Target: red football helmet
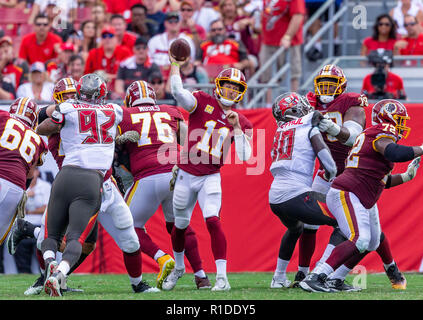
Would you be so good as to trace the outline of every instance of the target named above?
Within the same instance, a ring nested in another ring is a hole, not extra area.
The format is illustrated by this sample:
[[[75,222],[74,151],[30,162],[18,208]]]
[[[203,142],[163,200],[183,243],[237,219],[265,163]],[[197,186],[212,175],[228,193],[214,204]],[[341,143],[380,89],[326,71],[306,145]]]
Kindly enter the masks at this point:
[[[153,88],[145,81],[135,81],[127,88],[126,95],[124,101],[124,105],[127,107],[133,107],[142,104],[152,104],[152,105],[156,104],[156,94]]]
[[[314,81],[315,93],[322,103],[328,103],[332,101],[339,95],[345,92],[347,84],[347,80],[343,71],[341,68],[335,65],[330,64],[323,67],[315,78]]]
[[[64,102],[70,98],[67,98],[63,96],[65,95],[72,95],[72,98],[75,98],[76,90],[76,83],[74,79],[72,78],[61,78],[55,85],[53,93],[53,97],[54,101],[58,104]]]
[[[288,92],[277,97],[273,105],[272,110],[274,118],[278,121],[288,122],[299,118],[311,112],[313,108],[305,97],[298,94],[294,92]]]
[[[87,74],[81,77],[79,81],[76,86],[76,96],[78,100],[89,102],[98,103],[102,103],[106,97],[108,92],[106,84],[102,77],[96,74],[92,73],[93,74]]]
[[[230,106],[242,100],[245,93],[246,93],[247,87],[246,79],[243,73],[239,70],[235,68],[228,68],[221,71],[215,80],[216,87],[215,90],[216,97],[220,102],[226,106]],[[225,83],[229,83],[237,86],[238,90],[224,86]],[[233,99],[229,93],[230,92],[234,92],[237,94]]]
[[[9,111],[12,117],[17,118],[21,120],[27,124],[33,129],[36,127],[38,119],[38,106],[35,101],[29,98],[17,98],[11,105]]]
[[[373,106],[372,111],[372,124],[375,125],[381,123],[389,123],[395,126],[396,129],[400,138],[407,138],[412,128],[406,126],[406,121],[410,118],[404,105],[400,102],[396,100],[392,99],[385,99],[378,102]]]

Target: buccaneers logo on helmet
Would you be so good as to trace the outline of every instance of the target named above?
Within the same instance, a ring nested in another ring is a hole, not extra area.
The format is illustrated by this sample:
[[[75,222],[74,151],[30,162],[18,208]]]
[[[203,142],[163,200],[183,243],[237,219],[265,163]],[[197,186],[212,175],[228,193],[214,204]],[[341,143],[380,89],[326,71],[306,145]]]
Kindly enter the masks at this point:
[[[80,79],[76,86],[76,98],[83,101],[95,103],[102,103],[106,97],[108,92],[107,87],[105,82],[99,75],[95,74],[86,74]]]
[[[61,78],[55,85],[53,93],[53,98],[54,100],[57,104],[62,103],[71,98],[74,98],[76,93],[76,83],[74,79],[70,78]]]
[[[33,129],[36,127],[38,119],[38,106],[35,101],[29,98],[19,98],[14,101],[10,107],[9,112],[12,117],[20,119]]]
[[[373,106],[372,111],[372,124],[375,125],[381,123],[388,123],[394,125],[398,133],[400,138],[407,138],[410,132],[411,128],[406,126],[406,121],[410,118],[404,105],[400,102],[396,100],[392,99],[385,99],[378,102]]]
[[[132,107],[143,104],[152,104],[152,105],[156,104],[156,94],[153,88],[145,81],[135,81],[127,88],[126,95],[124,101],[124,105],[127,107]]]
[[[345,92],[347,84],[347,80],[343,71],[341,68],[335,65],[330,64],[323,67],[315,78],[314,81],[315,91],[315,95],[319,97],[320,101],[323,103],[329,103],[335,99],[336,97]]]
[[[216,90],[215,88],[216,97],[220,102],[226,106],[231,106],[236,103],[242,100],[245,93],[246,93],[247,87],[246,79],[243,73],[239,70],[235,68],[227,68],[220,72],[216,79],[215,78]],[[225,82],[234,85],[230,87],[225,86]],[[237,86],[237,89],[233,88]]]
[[[288,92],[277,97],[272,107],[273,117],[278,121],[288,122],[304,116],[309,113],[313,110],[313,108],[305,97],[293,92]]]

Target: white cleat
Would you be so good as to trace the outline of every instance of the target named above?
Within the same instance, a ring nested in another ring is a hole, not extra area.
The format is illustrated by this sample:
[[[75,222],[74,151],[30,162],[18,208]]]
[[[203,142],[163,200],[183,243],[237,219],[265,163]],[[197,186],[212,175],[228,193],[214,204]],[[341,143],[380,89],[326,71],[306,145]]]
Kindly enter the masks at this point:
[[[65,278],[61,272],[57,272],[59,273],[55,273],[48,278],[46,282],[45,287],[49,289],[50,296],[55,297],[60,297],[62,296],[61,287],[64,286]]]
[[[286,288],[290,287],[291,283],[292,282],[287,279],[283,279],[285,278],[280,279],[273,277],[271,283],[270,288]]]
[[[228,291],[232,288],[231,287],[228,281],[227,277],[223,276],[217,276],[216,278],[216,282],[214,286],[211,290],[212,291]]]
[[[176,285],[177,281],[184,275],[185,271],[185,269],[178,269],[174,268],[172,271],[166,278],[163,282],[162,285],[162,290],[169,291],[173,289]]]

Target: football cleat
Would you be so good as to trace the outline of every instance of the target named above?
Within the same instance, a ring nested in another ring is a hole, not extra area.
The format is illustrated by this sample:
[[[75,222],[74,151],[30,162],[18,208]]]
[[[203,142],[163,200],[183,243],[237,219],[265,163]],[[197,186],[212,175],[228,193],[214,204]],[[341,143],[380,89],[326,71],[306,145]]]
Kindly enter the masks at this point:
[[[47,287],[49,292],[50,296],[55,297],[61,297],[62,295],[62,291],[61,287],[65,285],[66,279],[65,281],[65,276],[60,272],[55,272],[48,278],[45,284],[46,291],[47,293]]]
[[[385,271],[389,279],[390,279],[392,288],[396,290],[406,290],[406,288],[407,282],[405,278],[399,270],[396,264],[396,262],[387,269],[385,267]]]
[[[156,282],[157,284],[157,288],[162,289],[162,286],[163,282],[166,278],[172,271],[174,269],[175,263],[174,259],[168,254],[166,254],[156,260],[158,261],[159,267],[159,273],[157,276]]]
[[[137,284],[139,285],[131,285],[134,292],[137,293],[151,293],[160,292],[159,288],[151,287],[147,282],[143,281],[139,281],[141,282]]]
[[[34,283],[34,284],[27,289],[24,293],[24,295],[36,295],[40,294],[43,289],[44,285],[44,276],[45,275],[41,274]]]
[[[185,271],[185,269],[178,269],[174,268],[171,272],[165,279],[162,284],[162,289],[166,291],[172,290],[176,285],[177,281],[184,275]]]
[[[304,290],[308,292],[331,292],[331,289],[327,286],[326,281],[327,276],[325,274],[309,273],[303,281],[299,282],[299,286]]]
[[[329,287],[330,288],[332,292],[338,292],[342,291],[345,292],[358,292],[362,290],[360,287],[355,287],[345,282],[345,280],[339,279],[327,279],[326,282],[327,287]]]
[[[58,265],[56,261],[54,260],[50,260],[52,261],[46,261],[47,269],[46,267],[45,271],[44,280],[45,278],[44,286],[44,290],[46,293],[50,295],[50,287],[47,287],[46,285],[47,281],[54,272],[56,272],[57,266]]]
[[[217,276],[216,278],[216,282],[214,286],[211,290],[212,291],[228,291],[232,288],[231,287],[228,281],[227,277],[223,276]]]
[[[202,278],[202,277],[195,276],[194,280],[196,284],[198,290],[199,289],[209,289],[211,288],[211,284],[209,278],[207,276]]]
[[[306,275],[302,271],[298,271],[295,276],[295,278],[293,282],[291,283],[290,287],[293,288],[299,288],[299,282],[303,281],[305,279]]]
[[[19,244],[23,239],[30,238],[30,235],[27,234],[28,226],[29,222],[26,221],[18,218],[14,224],[13,225],[12,229],[9,233],[6,243],[7,249],[9,253],[9,254],[14,255],[16,251]]]
[[[290,287],[291,283],[292,282],[285,278],[281,279],[279,279],[274,276],[273,277],[271,283],[270,288],[286,288]]]

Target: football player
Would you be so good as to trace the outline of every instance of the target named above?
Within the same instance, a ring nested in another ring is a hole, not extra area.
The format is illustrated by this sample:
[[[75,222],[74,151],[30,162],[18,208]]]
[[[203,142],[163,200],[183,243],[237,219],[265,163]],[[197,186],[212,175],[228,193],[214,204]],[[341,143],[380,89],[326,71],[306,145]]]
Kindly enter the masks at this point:
[[[171,92],[179,105],[189,112],[187,140],[178,160],[178,170],[174,185],[173,204],[175,222],[171,237],[175,261],[175,267],[172,272],[165,280],[163,284],[163,290],[172,290],[185,271],[184,261],[185,233],[190,223],[192,212],[197,201],[202,211],[211,240],[212,251],[216,265],[216,281],[212,291],[225,291],[230,290],[226,269],[226,238],[220,222],[220,214],[222,194],[220,170],[230,145],[234,140],[237,155],[241,161],[247,161],[251,155],[250,136],[245,133],[253,128],[249,120],[243,115],[231,108],[242,100],[247,88],[245,77],[240,70],[233,68],[224,69],[215,79],[216,86],[212,96],[202,91],[191,92],[183,88],[180,72],[180,66],[187,61],[177,61],[169,54],[171,65],[170,78]]]
[[[4,242],[17,216],[23,217],[25,212],[26,194],[26,190],[29,186],[31,182],[35,168],[43,164],[43,157],[47,151],[47,147],[45,143],[39,135],[34,130],[37,124],[38,106],[31,98],[19,98],[12,103],[9,109],[9,112],[0,110],[0,210],[0,245]]]
[[[346,92],[347,80],[343,71],[338,65],[325,65],[314,79],[314,93],[310,92],[307,95],[308,100],[315,109],[321,111],[327,119],[322,120],[319,124],[319,128],[324,134],[324,138],[337,165],[337,175],[341,174],[345,167],[345,160],[356,138],[365,127],[366,120],[364,108],[368,106],[367,96],[360,94]],[[299,240],[299,269],[293,285],[297,286],[299,281],[304,279],[309,270],[310,261],[314,252],[317,230],[319,226],[305,224],[304,231]],[[392,256],[388,240],[382,231],[380,247],[376,250],[383,262],[387,274],[394,288],[405,289],[406,281],[400,272]],[[320,169],[314,179],[312,189],[317,192],[327,194],[330,187],[331,182],[324,178],[324,171]],[[345,239],[341,232],[336,228],[331,237],[327,247],[319,262],[324,262],[334,247]],[[349,273],[350,269],[343,266],[337,272]],[[339,290],[344,285],[342,281],[334,281]],[[337,273],[336,278],[341,277]]]
[[[322,207],[321,201],[325,202],[324,195],[312,191],[311,186],[315,160],[317,156],[325,172],[325,178],[330,181],[336,176],[336,165],[325,142],[317,126],[323,116],[319,111],[314,111],[305,97],[301,96],[296,93],[288,92],[276,98],[272,108],[278,127],[275,134],[272,152],[272,163],[270,170],[274,178],[269,191],[269,201],[272,211],[287,229],[281,240],[275,273],[272,279],[271,288],[290,287],[290,282],[286,277],[286,269],[290,261],[298,239],[302,233],[304,223],[315,225],[324,225],[337,226],[336,220],[328,216]]]
[[[106,186],[103,185],[105,176],[110,169],[113,161],[116,131],[118,125],[122,120],[125,112],[120,106],[113,104],[104,104],[103,100],[107,93],[106,85],[100,77],[94,74],[89,74],[82,77],[76,86],[76,94],[77,100],[64,102],[58,105],[49,106],[45,112],[52,118],[45,120],[43,128],[39,127],[39,131],[47,135],[60,131],[61,147],[65,156],[60,170],[55,179],[48,207],[46,237],[41,244],[41,248],[46,267],[46,277],[45,290],[53,296],[60,296],[62,284],[71,267],[75,265],[80,257],[82,244],[94,225],[100,210],[105,211],[109,207],[118,206],[112,210],[112,222],[117,229],[128,229],[134,233],[129,239],[125,233],[121,240],[130,247],[130,256],[136,259],[137,263],[133,263],[134,259],[130,259],[133,266],[138,265],[138,268],[133,268],[134,275],[130,274],[130,280],[133,288],[142,282],[141,263],[141,257],[139,249],[139,243],[133,228],[132,216],[125,213],[126,206],[123,201],[121,206],[111,200],[120,193],[114,193],[110,180]],[[62,238],[66,227],[66,244],[60,264],[55,261],[57,248]],[[68,186],[73,187],[64,189],[65,179]],[[143,291],[154,289],[145,284],[147,288]]]
[[[173,193],[169,185],[172,178],[172,171],[177,155],[177,142],[183,143],[184,139],[179,140],[181,132],[185,132],[186,128],[182,114],[177,107],[166,105],[157,105],[155,91],[146,81],[135,81],[127,89],[124,103],[128,110],[127,118],[124,118],[119,127],[122,133],[134,130],[141,133],[140,139],[135,143],[126,143],[124,147],[129,157],[129,170],[134,178],[133,184],[126,193],[125,198],[134,218],[134,224],[136,232],[139,237],[143,252],[166,266],[157,278],[157,287],[162,288],[163,280],[167,277],[174,267],[174,260],[166,254],[154,243],[145,230],[145,225],[161,204],[166,222],[166,229],[170,235],[174,224],[174,218],[172,201]],[[198,249],[197,239],[194,231],[189,225],[186,232],[185,253],[194,271],[195,281],[198,289],[212,288],[210,282],[203,269]]]
[[[343,234],[347,235],[347,240],[336,246],[325,262],[320,264],[299,284],[302,289],[312,292],[331,292],[331,288],[327,285],[326,280],[329,274],[349,260],[354,260],[356,264],[370,251],[377,249],[379,245],[381,231],[376,203],[385,188],[393,187],[409,181],[415,177],[423,150],[423,146],[408,147],[397,144],[399,140],[408,136],[410,128],[406,126],[406,122],[409,118],[405,106],[397,100],[387,99],[374,104],[372,111],[372,125],[361,133],[357,138],[346,160],[345,170],[334,180],[327,195],[327,206],[336,219]],[[413,160],[409,166],[407,171],[401,174],[391,175],[395,162],[404,162]]]

